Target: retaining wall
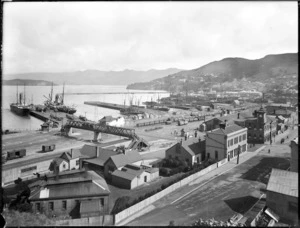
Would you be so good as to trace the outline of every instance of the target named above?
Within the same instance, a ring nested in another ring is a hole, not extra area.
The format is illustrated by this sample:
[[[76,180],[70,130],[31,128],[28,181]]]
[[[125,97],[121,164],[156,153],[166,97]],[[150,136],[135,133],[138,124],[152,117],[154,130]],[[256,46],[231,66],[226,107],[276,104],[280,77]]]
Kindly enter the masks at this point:
[[[217,168],[217,163],[216,163],[202,170],[201,171],[189,176],[159,192],[152,196],[126,209],[115,215],[115,224],[117,224],[128,217],[140,211],[151,204],[179,188],[189,183],[211,171]]]

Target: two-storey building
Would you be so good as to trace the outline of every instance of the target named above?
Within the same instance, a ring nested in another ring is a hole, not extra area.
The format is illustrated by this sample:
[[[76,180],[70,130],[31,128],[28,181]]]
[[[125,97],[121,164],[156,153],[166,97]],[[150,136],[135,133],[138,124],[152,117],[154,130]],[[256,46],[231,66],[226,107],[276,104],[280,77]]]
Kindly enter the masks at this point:
[[[226,122],[220,124],[220,128],[210,131],[212,132],[207,132],[206,139],[206,153],[208,158],[219,160],[226,158],[229,160],[235,157],[240,153],[247,151],[247,128],[243,127],[234,124],[228,126]]]

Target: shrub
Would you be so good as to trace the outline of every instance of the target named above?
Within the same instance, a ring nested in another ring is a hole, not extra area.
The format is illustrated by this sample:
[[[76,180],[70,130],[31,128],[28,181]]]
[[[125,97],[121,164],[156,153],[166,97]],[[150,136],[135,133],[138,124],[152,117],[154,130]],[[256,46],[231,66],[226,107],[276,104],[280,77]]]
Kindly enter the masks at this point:
[[[116,201],[113,209],[112,212],[112,214],[116,214],[121,211],[125,209],[129,204],[130,198],[129,196],[121,196],[123,197],[119,197]]]

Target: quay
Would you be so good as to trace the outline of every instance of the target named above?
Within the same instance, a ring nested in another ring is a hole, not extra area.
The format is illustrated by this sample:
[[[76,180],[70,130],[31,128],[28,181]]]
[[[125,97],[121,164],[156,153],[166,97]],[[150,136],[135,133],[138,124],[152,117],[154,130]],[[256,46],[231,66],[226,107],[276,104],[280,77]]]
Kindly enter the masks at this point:
[[[154,92],[148,91],[150,92],[106,92],[90,93],[85,92],[83,93],[64,93],[64,95],[90,95],[105,94],[165,94],[169,92]],[[61,94],[63,93],[58,93]]]
[[[129,108],[131,106],[125,105],[123,105],[111,103],[102,102],[92,101],[85,101],[84,104],[95,106],[107,108],[116,110],[120,110],[119,111],[125,108]],[[144,109],[144,107],[142,106],[133,106],[136,108],[140,108]]]
[[[67,120],[66,115],[68,113],[60,112],[48,111],[44,112],[32,111],[30,111],[30,115],[36,118],[45,122],[49,120],[50,120],[58,124],[62,123],[67,122],[68,118]],[[56,120],[50,117],[51,113],[54,116],[64,118],[60,121]]]

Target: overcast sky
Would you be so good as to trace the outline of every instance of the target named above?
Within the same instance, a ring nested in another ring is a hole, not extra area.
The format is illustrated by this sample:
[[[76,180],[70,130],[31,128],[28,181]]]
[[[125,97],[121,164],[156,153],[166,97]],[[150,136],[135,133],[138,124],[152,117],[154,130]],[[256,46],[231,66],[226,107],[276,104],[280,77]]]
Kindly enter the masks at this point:
[[[23,2],[4,3],[3,36],[3,73],[52,72],[63,72],[89,69],[108,70],[122,70],[126,69],[141,70],[173,68],[188,69],[197,68],[212,61],[220,60],[226,57],[241,57],[251,59],[261,58],[268,54],[293,53],[298,52],[298,25],[297,2],[167,2]]]

